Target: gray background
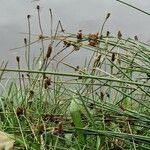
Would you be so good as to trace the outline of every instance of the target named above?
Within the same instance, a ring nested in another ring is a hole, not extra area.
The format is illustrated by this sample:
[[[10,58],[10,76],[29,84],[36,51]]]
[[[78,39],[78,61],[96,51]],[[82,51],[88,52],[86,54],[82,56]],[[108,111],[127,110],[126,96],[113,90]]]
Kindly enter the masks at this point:
[[[150,17],[133,9],[122,4],[114,0],[42,0],[38,1],[26,0],[0,0],[0,64],[4,59],[5,63],[7,60],[13,66],[16,55],[20,55],[21,50],[13,51],[9,51],[9,49],[19,46],[23,44],[23,39],[25,35],[21,34],[21,32],[27,32],[28,30],[27,25],[27,21],[26,17],[29,13],[31,15],[32,33],[38,34],[39,32],[36,7],[37,5],[41,5],[41,11],[42,25],[45,33],[50,33],[50,24],[49,9],[50,7],[53,11],[55,23],[59,20],[61,20],[67,32],[76,32],[82,28],[84,33],[97,32],[99,31],[103,21],[105,19],[107,12],[111,13],[111,17],[105,26],[105,30],[109,30],[113,35],[117,34],[118,30],[121,30],[122,34],[127,37],[127,36],[132,37],[136,34],[140,40],[146,42],[150,40]],[[123,0],[135,6],[149,12],[150,10],[150,0]]]

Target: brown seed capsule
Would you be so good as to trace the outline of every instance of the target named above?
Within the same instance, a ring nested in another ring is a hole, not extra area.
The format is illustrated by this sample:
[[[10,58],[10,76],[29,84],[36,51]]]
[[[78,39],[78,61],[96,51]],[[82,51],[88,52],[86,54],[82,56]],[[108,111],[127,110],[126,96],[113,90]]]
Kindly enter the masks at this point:
[[[112,53],[111,61],[114,62],[115,60],[115,53]]]
[[[47,89],[51,84],[51,78],[50,77],[46,77],[44,80],[44,88]]]
[[[24,74],[21,75],[24,80]]]
[[[100,33],[95,33],[97,34],[89,34],[88,39],[90,47],[91,46],[96,46],[98,43],[98,34]]]
[[[135,41],[139,41],[138,40],[137,34],[136,36],[134,36]]]
[[[36,8],[39,10],[40,8],[40,6],[38,4]]]
[[[106,93],[106,95],[109,99],[110,98],[110,94],[108,93]]]
[[[104,93],[102,92],[100,92],[100,96],[102,101],[104,100]]]
[[[46,58],[49,58],[51,56],[52,50],[52,46],[50,45],[49,44],[46,56]]]
[[[76,66],[75,71],[78,71],[79,70],[79,66]]]
[[[27,98],[31,100],[32,99],[34,95],[34,91],[32,90],[30,90],[29,93],[29,98]]]
[[[61,122],[59,122],[58,127],[59,134],[63,134],[63,129],[64,131],[63,127],[63,123]]]
[[[20,58],[21,57],[17,56],[16,59],[18,63],[20,62]]]
[[[71,46],[71,44],[69,42],[65,41],[63,41],[64,46],[62,46],[66,48]]]
[[[25,37],[24,39],[24,43],[26,46],[27,42],[27,39]]]
[[[77,45],[71,45],[73,46],[73,50],[76,51],[77,51],[81,48]]]
[[[106,33],[107,38],[108,36],[109,38],[110,33],[108,30]]]
[[[54,127],[52,132],[55,136],[56,135],[62,136],[64,134],[64,130],[63,123],[61,122],[59,122],[58,127]]]
[[[25,75],[29,78],[30,78],[30,75],[28,74]]]
[[[46,121],[54,122],[55,120],[54,115],[52,114],[44,114],[43,116],[43,120]]]
[[[94,109],[94,105],[95,107],[94,103],[90,103],[89,107],[90,109]]]
[[[25,108],[21,107],[19,107],[16,109],[16,113],[18,117],[21,116],[25,114]]]
[[[37,127],[39,134],[43,134],[45,130],[44,131],[44,126],[42,125],[40,125]]]
[[[107,122],[107,125],[110,125],[112,119],[110,115],[111,114],[107,114],[104,116],[104,120],[106,124]]]
[[[82,40],[82,30],[79,30],[78,34],[77,32],[77,42],[81,42]]]
[[[32,15],[27,15],[28,20],[31,16]]]
[[[110,13],[108,13],[106,17],[107,20],[110,16]]]
[[[120,39],[121,39],[122,36],[121,31],[118,31],[118,36],[117,34],[119,40]]]

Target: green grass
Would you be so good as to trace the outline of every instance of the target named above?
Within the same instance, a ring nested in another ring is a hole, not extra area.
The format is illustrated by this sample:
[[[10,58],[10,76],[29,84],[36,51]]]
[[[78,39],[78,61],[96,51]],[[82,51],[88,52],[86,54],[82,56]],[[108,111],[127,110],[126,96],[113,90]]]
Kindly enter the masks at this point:
[[[58,150],[89,150],[93,149],[96,150],[103,150],[128,149],[133,150],[141,149],[143,150],[150,149],[150,88],[150,46],[147,44],[132,38],[124,39],[119,31],[117,36],[105,35],[104,30],[104,25],[109,17],[107,16],[101,30],[102,37],[96,35],[87,35],[82,33],[82,37],[78,35],[81,33],[70,33],[64,32],[61,22],[59,21],[55,31],[52,30],[53,16],[50,8],[51,28],[50,36],[44,36],[40,20],[40,12],[38,6],[39,27],[41,32],[38,41],[41,42],[41,53],[32,59],[32,52],[31,45],[37,43],[31,41],[31,36],[30,21],[28,17],[29,35],[24,47],[25,51],[25,59],[27,64],[26,68],[21,68],[21,60],[19,56],[16,59],[17,68],[10,68],[3,62],[0,68],[0,83],[1,87],[0,106],[0,130],[13,135],[16,142],[14,146],[17,149],[41,150],[45,149]],[[76,55],[82,53],[84,51],[90,55],[79,62]],[[77,64],[66,61],[72,56],[76,59]],[[66,68],[62,73],[61,67]],[[46,44],[47,40],[50,44]],[[7,76],[11,74],[11,77]],[[77,67],[80,63],[81,65]]]

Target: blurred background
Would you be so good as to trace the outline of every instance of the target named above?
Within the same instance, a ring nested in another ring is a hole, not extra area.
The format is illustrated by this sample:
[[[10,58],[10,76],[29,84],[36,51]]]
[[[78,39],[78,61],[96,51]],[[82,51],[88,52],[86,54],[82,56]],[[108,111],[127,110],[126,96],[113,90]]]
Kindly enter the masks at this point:
[[[150,41],[150,17],[140,12],[120,3],[115,0],[60,0],[32,0],[10,0],[8,1],[4,0],[0,0],[0,64],[4,59],[5,63],[7,60],[12,67],[16,64],[15,57],[24,49],[14,51],[10,51],[10,49],[20,46],[24,44],[23,40],[26,35],[22,34],[22,32],[28,33],[27,15],[30,14],[31,16],[31,34],[39,34],[40,32],[38,25],[38,22],[36,6],[40,4],[41,19],[43,30],[45,34],[50,34],[50,21],[49,8],[53,10],[54,23],[55,25],[60,19],[64,27],[67,32],[78,32],[79,29],[83,29],[83,33],[94,33],[99,32],[102,24],[107,14],[107,13],[111,13],[111,17],[106,24],[104,31],[109,30],[112,35],[116,35],[119,29],[121,31],[124,37],[133,37],[137,35],[140,41],[146,42]],[[126,2],[139,8],[149,12],[150,8],[150,0],[123,0]]]

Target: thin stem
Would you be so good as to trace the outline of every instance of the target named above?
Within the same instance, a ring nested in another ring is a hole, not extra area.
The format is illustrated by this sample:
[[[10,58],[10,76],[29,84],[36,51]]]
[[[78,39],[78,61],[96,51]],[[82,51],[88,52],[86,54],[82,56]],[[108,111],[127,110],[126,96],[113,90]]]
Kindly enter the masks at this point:
[[[30,15],[27,16],[28,20],[28,31],[29,29],[28,38],[28,49],[27,54],[28,52],[27,56],[28,56],[27,58],[28,62],[27,60],[28,64],[27,62],[28,66],[28,70],[30,70],[30,47],[31,37],[31,33],[30,20]]]
[[[147,12],[136,7],[132,5],[120,0],[115,0],[117,1],[124,4],[137,10],[145,14],[150,15],[150,13]]]

